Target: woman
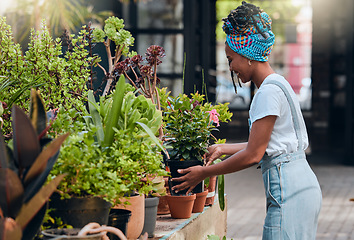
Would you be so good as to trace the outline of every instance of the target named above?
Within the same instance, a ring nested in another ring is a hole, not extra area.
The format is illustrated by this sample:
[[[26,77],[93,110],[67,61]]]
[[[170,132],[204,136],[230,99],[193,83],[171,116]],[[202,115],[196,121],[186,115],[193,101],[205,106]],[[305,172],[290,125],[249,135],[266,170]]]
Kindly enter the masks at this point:
[[[285,239],[300,240],[315,239],[319,213],[322,199],[321,192],[317,179],[307,162],[304,151],[308,146],[308,139],[304,121],[296,95],[287,81],[281,76],[275,73],[267,61],[274,42],[274,35],[271,30],[271,19],[267,14],[252,4],[242,2],[242,5],[233,10],[224,21],[223,29],[227,35],[225,50],[231,73],[244,83],[252,81],[258,88],[250,107],[250,135],[247,143],[213,145],[208,148],[209,152],[206,156],[207,165],[203,167],[199,166],[179,170],[184,176],[172,180],[181,183],[173,188],[178,191],[186,189],[190,192],[197,183],[209,176],[231,173],[259,164],[261,168],[264,183],[267,202],[267,212],[263,232],[263,240],[281,240]],[[211,165],[211,163],[222,155],[230,155],[227,159],[219,163]]]

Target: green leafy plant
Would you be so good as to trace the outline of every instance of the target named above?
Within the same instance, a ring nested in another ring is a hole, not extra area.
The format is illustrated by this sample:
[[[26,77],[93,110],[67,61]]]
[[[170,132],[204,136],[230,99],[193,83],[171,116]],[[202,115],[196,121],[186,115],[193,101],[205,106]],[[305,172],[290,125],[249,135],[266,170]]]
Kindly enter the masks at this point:
[[[36,32],[32,30],[28,49],[23,54],[20,45],[15,43],[12,36],[12,31],[10,26],[6,24],[6,18],[0,18],[0,73],[3,77],[0,78],[0,101],[5,102],[7,106],[4,110],[4,119],[9,120],[11,106],[15,103],[22,109],[28,110],[28,101],[31,87],[41,91],[42,97],[47,107],[51,109],[61,106],[66,110],[73,108],[81,112],[84,108],[83,100],[87,97],[87,82],[90,76],[90,70],[89,66],[94,63],[94,57],[89,55],[88,46],[88,39],[89,33],[85,25],[77,36],[73,35],[68,36],[66,43],[67,52],[63,50],[61,39],[53,39],[43,21],[41,31]],[[10,121],[4,121],[3,132],[6,138],[11,138],[10,133]]]
[[[63,197],[80,196],[99,196],[110,202],[118,202],[119,198],[134,192],[147,193],[153,189],[152,181],[143,182],[139,180],[148,175],[162,176],[167,175],[162,165],[162,154],[163,148],[160,142],[155,136],[162,123],[162,114],[150,100],[141,95],[136,97],[131,86],[125,82],[124,76],[122,74],[113,93],[100,98],[100,102],[96,102],[91,90],[88,94],[88,110],[84,115],[84,122],[74,123],[81,130],[70,137],[61,150],[61,154],[52,172],[54,176],[64,173],[68,173],[68,175],[58,188]]]
[[[160,90],[161,103],[163,114],[165,138],[165,143],[169,150],[170,159],[180,161],[196,160],[203,161],[203,155],[207,152],[207,148],[212,141],[218,141],[211,133],[216,130],[220,122],[225,122],[229,121],[232,115],[227,108],[228,103],[215,105],[204,101],[205,96],[198,93],[191,94],[190,97],[185,94],[181,94],[175,97],[171,96],[169,92],[166,92],[166,88]]]
[[[60,146],[68,134],[63,135],[54,140],[44,137],[47,130],[46,122],[47,124],[46,113],[42,101],[38,93],[32,89],[31,99],[30,118],[19,108],[15,104],[12,108],[12,123],[14,134],[12,149],[5,144],[2,134],[0,132],[0,191],[3,195],[0,202],[1,212],[0,224],[1,234],[0,239],[32,239],[42,222],[46,208],[45,204],[64,176],[60,175],[44,186],[43,186],[50,171],[58,156]]]

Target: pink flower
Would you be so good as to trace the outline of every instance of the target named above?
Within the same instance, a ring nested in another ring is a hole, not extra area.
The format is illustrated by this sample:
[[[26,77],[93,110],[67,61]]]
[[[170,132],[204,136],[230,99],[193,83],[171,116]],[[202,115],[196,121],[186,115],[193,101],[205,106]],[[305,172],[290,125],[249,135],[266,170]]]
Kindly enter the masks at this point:
[[[217,124],[217,127],[220,126],[218,116],[220,116],[220,114],[215,110],[217,109],[213,109],[210,111],[206,111],[209,113],[210,119],[209,121],[213,121],[212,122]]]

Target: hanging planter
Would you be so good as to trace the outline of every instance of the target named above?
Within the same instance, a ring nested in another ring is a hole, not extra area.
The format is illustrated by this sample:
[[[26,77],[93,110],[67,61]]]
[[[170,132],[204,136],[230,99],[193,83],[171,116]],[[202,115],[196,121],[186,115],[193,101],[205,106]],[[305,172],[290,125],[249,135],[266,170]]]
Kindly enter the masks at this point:
[[[203,191],[205,192],[198,193],[196,194],[196,198],[193,206],[192,213],[196,213],[203,212],[205,205],[206,199],[208,192],[208,190]]]
[[[171,214],[172,219],[173,218],[182,219],[186,219],[191,217],[193,207],[196,196],[194,193],[193,195],[185,196],[173,196],[169,195],[167,196],[167,200]]]

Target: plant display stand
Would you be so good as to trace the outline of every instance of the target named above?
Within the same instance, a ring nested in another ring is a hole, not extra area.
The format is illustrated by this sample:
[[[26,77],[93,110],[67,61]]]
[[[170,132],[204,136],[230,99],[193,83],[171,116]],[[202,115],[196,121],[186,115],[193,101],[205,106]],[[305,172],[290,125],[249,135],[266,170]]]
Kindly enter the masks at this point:
[[[224,236],[226,235],[227,219],[227,200],[225,195],[225,210],[221,212],[219,205],[217,195],[216,195],[214,204],[211,206],[205,207],[204,211],[200,213],[193,213],[189,219],[173,219],[170,214],[162,215],[158,215],[156,225],[154,238],[148,238],[155,240],[170,240],[193,239],[207,239],[207,235],[213,235]]]

